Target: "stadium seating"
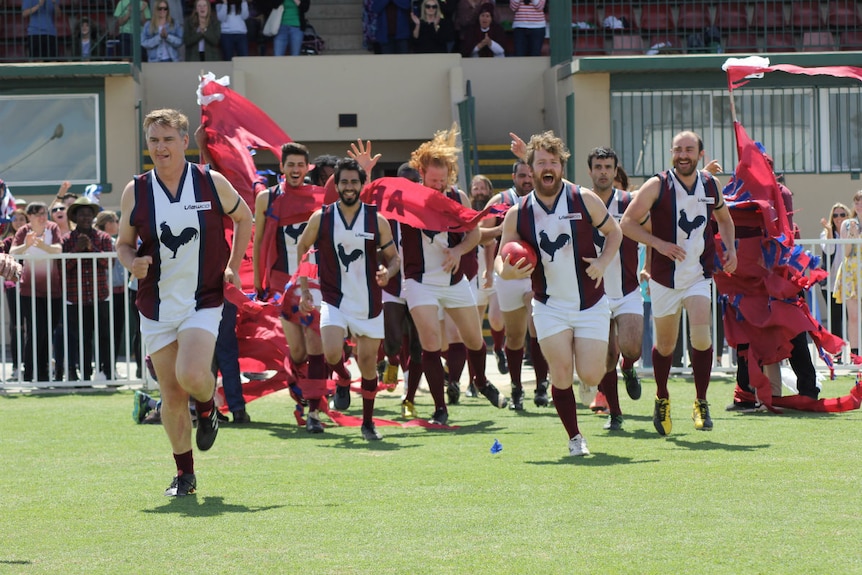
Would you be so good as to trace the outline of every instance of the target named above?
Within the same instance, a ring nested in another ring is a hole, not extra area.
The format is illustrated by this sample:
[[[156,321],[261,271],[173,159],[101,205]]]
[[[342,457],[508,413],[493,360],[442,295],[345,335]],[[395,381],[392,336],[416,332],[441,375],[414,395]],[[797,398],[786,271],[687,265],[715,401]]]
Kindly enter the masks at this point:
[[[643,38],[639,35],[633,35],[617,34],[613,36],[613,55],[642,55],[646,52],[643,43]]]
[[[675,29],[672,10],[670,4],[649,4],[643,3],[641,7],[640,29],[646,31],[670,31]]]
[[[730,2],[726,3],[722,2],[715,5],[715,26],[724,31],[744,31],[748,29],[748,13],[747,4],[743,2]]]
[[[839,38],[838,49],[844,51],[862,51],[862,31],[844,31],[839,33]]]
[[[765,45],[765,51],[770,52],[794,52],[798,50],[796,38],[793,34],[787,33],[777,32],[775,33],[768,33],[764,35]]]
[[[619,33],[625,33],[629,31],[638,29],[632,4],[626,3],[622,4],[604,4],[604,19],[606,20],[610,17],[616,18],[627,24],[623,29],[614,29],[606,28],[607,31],[611,31]]]
[[[599,23],[596,8],[593,3],[572,3],[572,24],[585,23],[594,28],[601,28],[601,24]],[[584,31],[580,28],[575,28],[579,31]]]
[[[835,49],[833,35],[829,32],[807,32],[803,34],[802,47],[802,51],[809,52],[832,51]]]
[[[790,12],[790,25],[795,29],[801,32],[808,31],[818,31],[823,25],[820,3],[815,1],[803,1],[801,2],[792,2]]]
[[[784,29],[785,25],[785,16],[783,3],[777,2],[757,2],[754,6],[751,27],[759,33],[766,30]],[[800,4],[798,1],[792,4]]]
[[[606,50],[604,44],[604,38],[599,35],[580,35],[580,34],[575,37],[573,53],[573,56],[595,56],[606,55]]]
[[[827,14],[827,24],[832,28],[840,29],[845,28],[853,28],[862,25],[862,20],[859,13],[859,2],[852,0],[832,0],[828,3]]]
[[[724,51],[728,53],[754,53],[759,51],[757,36],[749,33],[729,33],[726,37],[723,43]]]
[[[679,5],[678,10],[678,15],[677,28],[682,31],[691,30],[702,30],[711,25],[708,5],[700,2],[684,2]]]

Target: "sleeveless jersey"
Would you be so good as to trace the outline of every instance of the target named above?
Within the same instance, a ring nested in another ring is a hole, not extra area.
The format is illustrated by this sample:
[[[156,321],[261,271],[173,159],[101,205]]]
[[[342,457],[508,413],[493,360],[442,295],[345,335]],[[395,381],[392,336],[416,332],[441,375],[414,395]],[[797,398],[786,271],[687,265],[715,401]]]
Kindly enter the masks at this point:
[[[443,271],[444,249],[456,246],[464,239],[464,233],[455,233],[439,232],[415,228],[406,224],[401,224],[403,254],[402,258],[403,274],[405,279],[411,279],[427,285],[445,286],[457,284],[462,278],[464,274],[461,266],[452,274]],[[455,190],[450,190],[445,193],[451,199],[460,202],[460,194]]]
[[[652,255],[651,278],[667,288],[684,289],[704,278],[712,278],[714,267],[715,247],[713,238],[714,232],[711,223],[712,211],[721,196],[712,176],[700,172],[692,190],[688,190],[671,170],[658,174],[660,185],[659,196],[651,208],[652,233],[662,240],[677,244],[686,250],[686,259],[681,262],[674,261],[654,250]]]
[[[230,249],[225,238],[224,212],[207,166],[187,163],[179,183],[177,197],[173,199],[154,170],[134,178],[135,206],[130,215],[130,222],[142,240],[136,255],[153,257],[146,278],[139,280],[136,303],[139,310],[145,317],[157,321],[184,317],[190,310],[217,307],[223,303],[224,270],[229,258]]]
[[[376,206],[362,203],[352,222],[346,222],[342,213],[338,208],[338,202],[324,207],[321,216],[319,232],[315,245],[318,249],[319,277],[323,301],[338,308],[347,315],[359,318],[375,318],[382,312],[382,291],[375,278],[378,267],[377,260],[377,248],[379,244],[379,235]]]
[[[300,237],[307,226],[307,222],[300,223],[283,226],[279,226],[275,238],[276,259],[270,271],[271,285],[279,291],[283,290],[286,283],[297,269],[299,264],[299,259],[296,248]],[[283,188],[282,183],[270,188],[269,203],[267,207],[267,213],[278,209],[276,202],[289,202],[290,198]],[[316,254],[310,254],[308,262],[317,263]]]
[[[618,299],[640,288],[637,272],[638,260],[638,245],[636,241],[624,236],[618,253],[604,272],[603,283],[606,294],[611,298]],[[612,193],[606,205],[609,215],[619,222],[625,210],[631,202],[632,196],[630,192],[613,188]],[[593,231],[594,242],[599,253],[603,251],[605,236],[595,227]]]
[[[593,224],[578,187],[564,182],[562,191],[557,196],[551,209],[547,209],[536,197],[535,191],[522,198],[517,215],[517,229],[521,239],[531,245],[540,259],[532,275],[532,285],[535,299],[551,307],[584,310],[596,304],[604,295],[604,288],[586,275],[588,264],[581,258],[598,256],[593,241]]]

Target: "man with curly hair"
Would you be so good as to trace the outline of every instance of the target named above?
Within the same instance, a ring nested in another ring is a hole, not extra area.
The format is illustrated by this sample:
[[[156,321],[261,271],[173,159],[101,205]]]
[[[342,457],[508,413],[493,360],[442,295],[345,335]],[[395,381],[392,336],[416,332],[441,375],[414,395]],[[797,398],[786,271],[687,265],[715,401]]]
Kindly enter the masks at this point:
[[[562,140],[549,131],[532,137],[527,147],[527,163],[532,167],[534,190],[508,211],[503,222],[501,245],[519,240],[529,245],[538,257],[536,265],[497,256],[495,268],[499,276],[506,280],[531,277],[533,287],[532,314],[539,343],[550,367],[554,405],[569,437],[569,453],[573,456],[584,456],[590,453],[578,426],[572,376],[576,366],[578,378],[587,386],[597,386],[604,375],[604,362],[596,360],[607,355],[610,312],[602,281],[604,273],[618,251],[622,240],[622,233],[616,220],[608,214],[604,202],[592,191],[563,181],[564,165],[570,154]],[[596,228],[605,237],[604,250],[598,255],[593,239]]]
[[[441,359],[442,336],[441,310],[446,312],[455,324],[468,350],[468,359],[476,379],[478,390],[496,407],[505,408],[508,400],[485,378],[486,347],[481,330],[481,323],[472,291],[460,268],[461,257],[477,246],[480,240],[480,230],[475,228],[465,233],[450,233],[419,229],[402,223],[403,270],[405,282],[404,289],[409,310],[414,320],[422,347],[422,365],[435,405],[435,411],[429,423],[444,425],[448,422],[448,413],[445,401],[445,376]],[[455,186],[458,170],[458,129],[454,126],[449,130],[436,133],[433,139],[424,143],[411,154],[410,166],[419,171],[424,185],[438,191],[453,200],[469,206],[467,195]]]

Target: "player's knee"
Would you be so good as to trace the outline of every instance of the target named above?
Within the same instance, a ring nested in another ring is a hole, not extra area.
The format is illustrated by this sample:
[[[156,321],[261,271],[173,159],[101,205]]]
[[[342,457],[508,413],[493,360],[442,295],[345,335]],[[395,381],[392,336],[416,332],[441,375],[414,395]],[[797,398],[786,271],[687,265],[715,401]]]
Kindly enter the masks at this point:
[[[708,325],[694,325],[690,326],[690,340],[692,348],[700,351],[708,349],[711,347],[712,343],[710,326]]]

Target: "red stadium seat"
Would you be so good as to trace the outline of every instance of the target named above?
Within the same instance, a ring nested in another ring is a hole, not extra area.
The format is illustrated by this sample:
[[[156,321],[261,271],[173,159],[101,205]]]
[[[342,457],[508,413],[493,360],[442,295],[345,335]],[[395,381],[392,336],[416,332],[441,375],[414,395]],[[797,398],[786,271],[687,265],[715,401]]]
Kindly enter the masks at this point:
[[[802,51],[809,52],[814,52],[831,51],[835,50],[833,34],[826,32],[807,32],[803,34],[802,46]]]
[[[25,61],[29,60],[25,44],[21,41],[16,43],[4,44],[0,42],[0,61],[12,62],[19,61]]]
[[[613,55],[643,55],[645,50],[642,37],[639,35],[628,35],[618,34],[613,36]]]
[[[830,27],[835,28],[853,28],[862,25],[862,20],[859,13],[860,7],[858,2],[854,0],[832,0],[828,3],[827,14],[827,22]]]
[[[759,51],[757,36],[753,34],[743,33],[733,33],[728,34],[724,42],[724,51],[730,53],[754,53]]]
[[[862,51],[862,31],[844,31],[839,34],[839,50],[846,51]]]
[[[623,4],[606,4],[604,7],[604,21],[611,17],[621,20],[626,25],[621,29],[614,29],[606,28],[610,31],[621,32],[637,29],[637,23],[635,19],[633,7],[629,3]]]
[[[593,28],[600,28],[596,8],[593,3],[588,3],[584,4],[578,3],[572,3],[572,24],[583,23],[588,24]],[[583,29],[575,27],[578,31]]]
[[[770,52],[793,52],[798,51],[798,48],[796,38],[793,34],[787,33],[767,33],[765,36],[765,51]]]
[[[715,26],[724,31],[736,31],[748,29],[748,17],[747,4],[740,2],[731,2],[727,3],[721,2],[716,4],[715,22]]]
[[[22,39],[27,37],[27,24],[24,18],[20,13],[14,14],[6,14],[2,19],[3,39],[7,41],[15,39]]]
[[[73,33],[69,17],[65,14],[55,16],[55,26],[57,33],[57,37],[61,39],[70,38],[72,37]]]
[[[751,27],[757,31],[775,29],[783,29],[785,26],[785,16],[783,3],[779,2],[757,2],[754,6]],[[800,4],[800,2],[794,2],[793,4]]]
[[[591,35],[577,35],[574,43],[573,56],[600,56],[606,54],[603,37],[599,35]]]
[[[670,5],[666,4],[645,4],[641,5],[641,12],[640,29],[648,31],[669,31],[675,29],[672,10]]]
[[[790,23],[793,28],[802,31],[819,31],[823,24],[820,3],[815,1],[804,1],[800,2],[791,2],[791,8]]]
[[[710,19],[709,10],[707,5],[699,2],[685,2],[679,5],[677,28],[681,30],[702,30],[710,26]]]

